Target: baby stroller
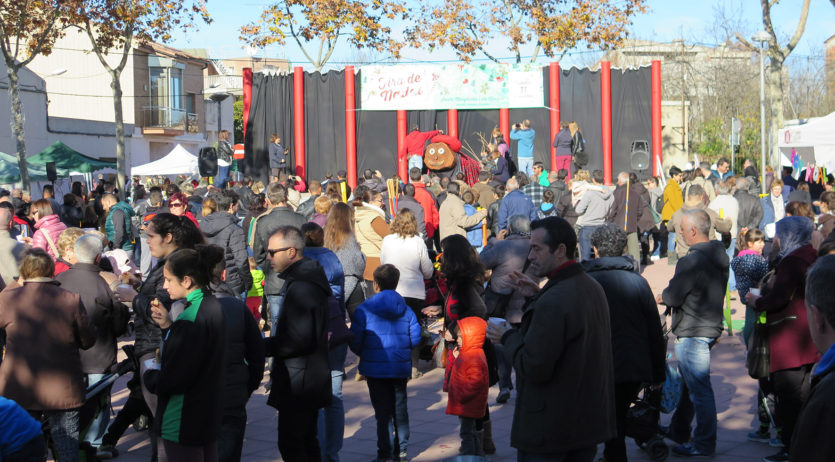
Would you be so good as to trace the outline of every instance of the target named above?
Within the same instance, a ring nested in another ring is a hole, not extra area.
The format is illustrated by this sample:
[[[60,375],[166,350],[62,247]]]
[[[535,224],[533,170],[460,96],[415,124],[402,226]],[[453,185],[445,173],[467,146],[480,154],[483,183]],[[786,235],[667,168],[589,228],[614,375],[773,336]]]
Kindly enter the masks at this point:
[[[659,431],[658,426],[660,415],[661,390],[655,391],[649,387],[645,387],[642,392],[632,403],[626,415],[626,436],[633,438],[638,446],[645,451],[652,461],[665,461],[669,454],[669,449],[664,440],[664,436]]]

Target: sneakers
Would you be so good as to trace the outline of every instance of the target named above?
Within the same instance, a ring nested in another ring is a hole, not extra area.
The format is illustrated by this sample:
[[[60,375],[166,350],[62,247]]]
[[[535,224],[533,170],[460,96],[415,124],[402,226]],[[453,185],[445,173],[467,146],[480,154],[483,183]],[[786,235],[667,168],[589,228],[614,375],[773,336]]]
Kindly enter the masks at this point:
[[[686,457],[712,457],[714,453],[706,453],[699,450],[691,443],[686,443],[673,447],[672,450],[673,453],[679,456]]]
[[[118,457],[119,453],[117,449],[112,445],[102,445],[97,449],[96,454],[96,458],[102,460],[110,459]]]
[[[507,402],[510,398],[511,394],[509,389],[501,389],[496,400],[496,402],[502,404]]]
[[[403,451],[404,452],[400,452],[396,460],[400,461],[401,462],[408,462],[409,459],[408,458],[407,452]]]
[[[785,462],[789,461],[789,452],[784,449],[770,456],[763,457],[762,462]]]
[[[747,440],[749,441],[761,443],[769,443],[770,437],[770,433],[768,429],[761,428],[754,432],[749,432],[747,435]]]
[[[776,448],[783,448],[784,446],[783,442],[782,442],[781,438],[777,437],[773,438],[771,438],[768,442],[769,446]]]

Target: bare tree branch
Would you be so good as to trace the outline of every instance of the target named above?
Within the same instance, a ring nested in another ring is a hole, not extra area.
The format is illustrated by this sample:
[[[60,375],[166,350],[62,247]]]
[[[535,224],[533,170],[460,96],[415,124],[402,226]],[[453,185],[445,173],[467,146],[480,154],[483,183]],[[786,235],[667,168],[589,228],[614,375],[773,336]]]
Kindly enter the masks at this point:
[[[784,54],[786,55],[790,54],[792,50],[796,47],[804,32],[806,23],[807,22],[810,6],[810,0],[804,0],[804,2],[801,11],[801,15],[796,29],[794,34],[787,45]]]

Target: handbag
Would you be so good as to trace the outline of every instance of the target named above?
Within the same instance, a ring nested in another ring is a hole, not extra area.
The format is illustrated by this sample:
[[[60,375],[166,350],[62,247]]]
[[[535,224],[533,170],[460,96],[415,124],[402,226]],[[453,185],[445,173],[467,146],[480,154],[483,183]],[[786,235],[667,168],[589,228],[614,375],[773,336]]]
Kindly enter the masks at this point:
[[[749,340],[748,350],[746,358],[746,366],[749,376],[755,379],[761,379],[769,376],[770,368],[770,352],[768,342],[768,326],[766,323],[766,313],[761,313],[757,319],[751,336]]]
[[[662,393],[660,407],[661,411],[665,413],[670,413],[676,410],[680,401],[682,392],[682,379],[681,374],[677,366],[672,366],[668,363],[666,366],[666,375],[664,384],[662,388]]]

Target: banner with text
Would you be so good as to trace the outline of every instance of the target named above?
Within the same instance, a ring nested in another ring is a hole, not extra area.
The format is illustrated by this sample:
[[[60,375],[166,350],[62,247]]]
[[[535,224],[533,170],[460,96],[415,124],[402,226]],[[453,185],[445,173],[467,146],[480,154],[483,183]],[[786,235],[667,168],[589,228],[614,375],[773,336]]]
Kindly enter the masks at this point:
[[[366,66],[361,67],[361,110],[426,110],[459,109],[528,108],[543,106],[543,75],[541,66],[536,64],[490,64]]]

